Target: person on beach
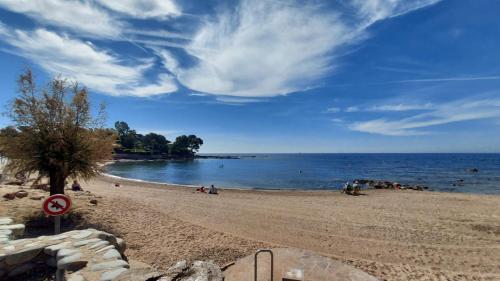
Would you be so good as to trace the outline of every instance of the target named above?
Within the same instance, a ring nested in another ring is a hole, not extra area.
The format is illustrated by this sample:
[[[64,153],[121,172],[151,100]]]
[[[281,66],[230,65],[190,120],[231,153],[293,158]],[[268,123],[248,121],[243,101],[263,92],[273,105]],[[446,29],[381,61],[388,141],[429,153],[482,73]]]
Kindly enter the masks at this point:
[[[355,180],[352,187],[353,189],[353,195],[359,195],[359,194],[361,187],[358,181],[356,180]]]
[[[206,188],[204,186],[200,186],[202,187],[196,189],[196,191],[204,193],[206,192]]]
[[[77,181],[78,180],[74,180],[73,185],[72,183],[71,189],[74,191],[83,191],[83,190],[80,185]]]
[[[213,185],[212,184],[209,190],[209,194],[218,194],[218,192],[217,188]]]
[[[342,191],[342,193],[350,194],[350,193],[352,189],[351,185],[349,181],[347,181],[344,185]]]

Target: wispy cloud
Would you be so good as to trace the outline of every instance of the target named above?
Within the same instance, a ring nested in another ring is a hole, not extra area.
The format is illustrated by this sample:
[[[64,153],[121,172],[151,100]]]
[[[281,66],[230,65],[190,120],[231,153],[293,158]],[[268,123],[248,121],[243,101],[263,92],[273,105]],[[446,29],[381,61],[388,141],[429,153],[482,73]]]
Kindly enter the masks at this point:
[[[319,80],[332,72],[336,66],[334,59],[350,45],[362,41],[366,36],[366,29],[375,22],[410,12],[438,2],[438,0],[356,0],[349,2],[341,2],[333,8],[326,5],[327,1],[308,1],[240,0],[236,6],[226,10],[216,10],[216,16],[199,18],[190,27],[198,27],[196,31],[185,34],[159,30],[141,30],[135,23],[141,20],[173,21],[184,14],[177,0],[42,0],[38,1],[22,0],[0,0],[0,7],[29,17],[45,27],[30,31],[22,30],[10,31],[3,38],[11,45],[19,48],[19,52],[50,71],[73,76],[96,90],[116,95],[123,93],[128,95],[147,96],[175,91],[179,83],[194,91],[216,95],[246,98],[279,96],[310,89],[321,84]],[[148,62],[140,62],[135,68],[123,62],[118,51],[100,50],[84,40],[125,40],[137,46],[150,56]],[[152,83],[144,83],[144,73],[157,58],[163,59],[166,70]],[[174,53],[167,51],[173,48],[181,49]],[[43,43],[44,36],[50,40]],[[83,51],[80,55],[74,50]],[[62,56],[56,56],[60,50]],[[84,59],[82,54],[90,56]],[[127,21],[131,17],[135,21]],[[40,46],[28,45],[36,43]]]
[[[359,107],[355,106],[350,106],[352,107],[348,107],[343,111],[351,113],[354,112],[358,112],[362,110]]]
[[[473,76],[469,77],[456,77],[440,78],[418,79],[399,80],[395,81],[385,82],[386,83],[409,83],[430,82],[439,82],[460,81],[473,81],[494,80],[500,80],[500,76]]]
[[[216,100],[227,104],[240,105],[248,103],[253,103],[266,101],[266,99],[258,98],[248,98],[242,97],[224,96],[218,96],[217,95]]]
[[[328,113],[336,113],[341,111],[342,110],[338,107],[331,107],[326,110]]]
[[[412,11],[418,9],[435,4],[441,0],[414,0],[410,1],[400,0],[352,0],[353,4],[357,7],[357,13],[360,17],[362,21],[362,26],[368,26],[377,21],[387,18],[395,17],[403,15]]]
[[[432,109],[433,105],[432,103],[426,103],[424,104],[395,104],[383,105],[373,106],[367,109],[367,111],[404,111],[425,110]]]
[[[35,20],[48,25],[62,28],[93,36],[112,38],[118,37],[121,33],[121,28],[124,24],[117,20],[106,11],[89,1],[46,0],[42,1],[22,0],[0,0],[0,7],[17,13],[21,13]]]
[[[311,88],[321,78],[330,73],[335,67],[333,60],[339,47],[357,42],[363,39],[367,27],[377,21],[409,12],[437,2],[437,0],[406,1],[406,0],[353,1],[346,10],[332,11],[314,2],[255,0],[242,0],[238,8],[220,13],[214,20],[207,21],[195,35],[190,43],[185,49],[188,54],[198,60],[198,64],[193,67],[178,68],[174,73],[183,85],[196,91],[219,95],[246,97],[267,97],[283,95]],[[354,19],[347,11],[356,11]]]
[[[377,119],[366,121],[353,123],[348,126],[351,130],[375,134],[395,136],[406,136],[430,134],[425,128],[452,123],[486,119],[496,119],[500,118],[500,98],[484,98],[479,100],[470,99],[466,99],[443,104],[435,107],[432,111],[397,120],[381,119]]]
[[[177,88],[175,80],[167,74],[163,74],[158,77],[158,81],[149,84],[144,76],[144,72],[152,67],[152,60],[133,60],[127,64],[121,59],[105,50],[99,49],[92,44],[65,36],[61,36],[45,29],[37,29],[31,32],[20,30],[10,30],[0,23],[0,38],[16,48],[14,53],[35,61],[44,69],[53,74],[62,74],[66,77],[77,80],[93,90],[113,95],[127,95],[143,97],[174,92]]]
[[[120,13],[127,16],[144,19],[149,18],[156,18],[163,19],[174,16],[177,16],[181,14],[181,9],[174,1],[170,0],[94,0],[103,6],[112,10]]]

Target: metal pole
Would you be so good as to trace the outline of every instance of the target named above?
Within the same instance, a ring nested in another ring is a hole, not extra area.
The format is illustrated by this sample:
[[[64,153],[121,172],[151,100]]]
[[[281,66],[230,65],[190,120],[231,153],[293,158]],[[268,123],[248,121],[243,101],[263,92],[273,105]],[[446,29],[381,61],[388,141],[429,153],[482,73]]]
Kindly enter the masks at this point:
[[[273,252],[269,249],[260,249],[255,253],[254,260],[254,281],[257,281],[257,270],[258,266],[257,263],[258,259],[258,255],[263,252],[266,252],[270,254],[271,261],[270,276],[271,277],[270,281],[274,281],[273,275],[274,271],[274,257]]]
[[[56,235],[60,234],[61,230],[61,216],[54,216],[54,225],[55,235]],[[63,281],[64,279],[64,270],[58,269],[57,268],[56,275],[56,281]]]
[[[57,269],[56,274],[56,281],[64,281],[64,270],[60,269]]]
[[[55,216],[54,219],[54,223],[55,229],[54,227],[55,233],[55,235],[60,234],[61,228],[61,220],[60,216]]]

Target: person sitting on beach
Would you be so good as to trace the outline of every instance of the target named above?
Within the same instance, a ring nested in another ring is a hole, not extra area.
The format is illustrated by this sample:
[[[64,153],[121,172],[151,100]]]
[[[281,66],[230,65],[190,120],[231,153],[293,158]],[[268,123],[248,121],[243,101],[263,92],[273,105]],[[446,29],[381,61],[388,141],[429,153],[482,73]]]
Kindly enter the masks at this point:
[[[206,191],[205,187],[204,186],[200,186],[202,187],[196,189],[196,191],[205,193]]]
[[[351,194],[353,189],[353,187],[351,185],[349,181],[347,181],[344,185],[342,191],[342,193]]]
[[[71,189],[74,191],[83,191],[83,190],[80,185],[77,181],[78,180],[74,180],[73,185],[72,183]]]
[[[359,195],[359,194],[361,187],[358,181],[356,181],[358,180],[354,181],[352,188],[353,188],[353,195]]]
[[[208,193],[211,194],[218,194],[218,192],[217,188],[213,185],[211,185],[211,186]]]

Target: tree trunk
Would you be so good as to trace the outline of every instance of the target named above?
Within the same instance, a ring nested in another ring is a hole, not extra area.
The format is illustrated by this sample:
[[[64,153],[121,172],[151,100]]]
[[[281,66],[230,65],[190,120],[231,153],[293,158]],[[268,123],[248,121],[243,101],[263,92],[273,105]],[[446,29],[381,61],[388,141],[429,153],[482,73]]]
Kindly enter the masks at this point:
[[[57,171],[52,171],[49,173],[50,183],[50,195],[59,194],[64,194],[65,181],[66,179],[61,172]]]

